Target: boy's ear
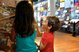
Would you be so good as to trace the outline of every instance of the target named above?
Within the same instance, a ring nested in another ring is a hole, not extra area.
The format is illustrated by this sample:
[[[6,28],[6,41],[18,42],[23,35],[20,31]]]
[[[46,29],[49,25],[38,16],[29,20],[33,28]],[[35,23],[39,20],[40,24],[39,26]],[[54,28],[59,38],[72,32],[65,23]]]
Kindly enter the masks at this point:
[[[52,27],[53,26],[49,26],[48,29],[51,29]]]

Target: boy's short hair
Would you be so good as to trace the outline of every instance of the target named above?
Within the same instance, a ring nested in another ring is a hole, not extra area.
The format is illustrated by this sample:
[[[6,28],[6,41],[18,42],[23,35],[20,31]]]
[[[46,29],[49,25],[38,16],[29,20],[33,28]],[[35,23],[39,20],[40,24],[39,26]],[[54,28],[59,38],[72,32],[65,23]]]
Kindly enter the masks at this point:
[[[52,26],[52,29],[51,27],[50,32],[52,32],[57,31],[60,27],[60,22],[58,18],[59,17],[53,16],[47,16],[48,24],[49,27]]]

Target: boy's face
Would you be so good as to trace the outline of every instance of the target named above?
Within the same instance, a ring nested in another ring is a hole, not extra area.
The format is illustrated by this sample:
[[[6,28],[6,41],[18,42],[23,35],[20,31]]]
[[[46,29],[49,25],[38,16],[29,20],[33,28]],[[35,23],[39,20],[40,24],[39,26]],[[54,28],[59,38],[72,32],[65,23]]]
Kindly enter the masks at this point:
[[[48,30],[48,21],[46,16],[45,18],[43,18],[42,24],[42,28],[44,31]]]

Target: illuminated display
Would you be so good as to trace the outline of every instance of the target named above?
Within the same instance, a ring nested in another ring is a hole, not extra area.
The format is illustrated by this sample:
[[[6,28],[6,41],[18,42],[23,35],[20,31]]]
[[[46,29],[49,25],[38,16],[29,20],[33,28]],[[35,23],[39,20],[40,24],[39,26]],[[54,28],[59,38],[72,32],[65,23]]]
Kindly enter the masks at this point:
[[[60,0],[60,2],[64,2],[64,0]]]
[[[71,1],[69,0],[65,0],[65,8],[70,8],[71,6]]]

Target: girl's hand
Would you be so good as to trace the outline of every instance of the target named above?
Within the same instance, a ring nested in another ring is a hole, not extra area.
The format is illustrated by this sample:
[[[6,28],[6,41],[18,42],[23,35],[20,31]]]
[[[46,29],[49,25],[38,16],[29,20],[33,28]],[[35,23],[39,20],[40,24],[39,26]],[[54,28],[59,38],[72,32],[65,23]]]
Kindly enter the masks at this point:
[[[40,50],[44,49],[46,46],[46,45],[41,42],[40,43]]]
[[[34,27],[37,32],[37,35],[38,37],[42,36],[42,32],[41,32],[37,22],[34,22]]]

